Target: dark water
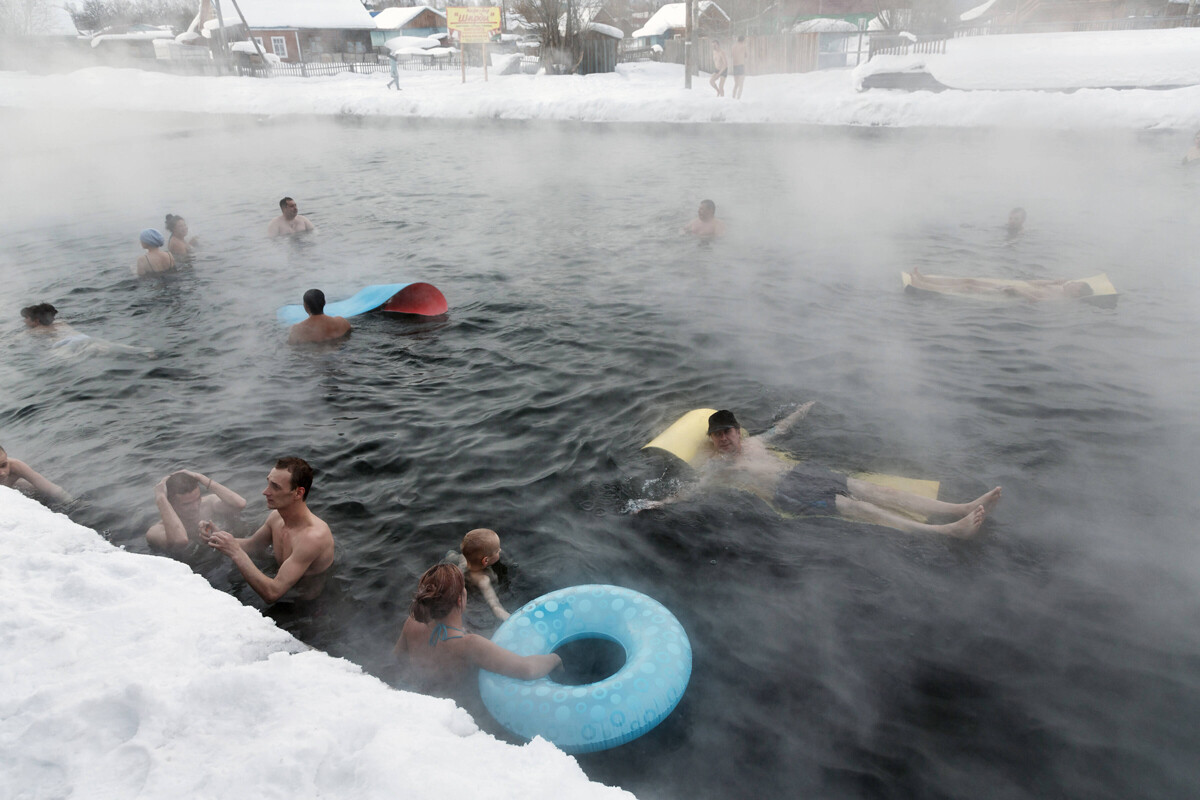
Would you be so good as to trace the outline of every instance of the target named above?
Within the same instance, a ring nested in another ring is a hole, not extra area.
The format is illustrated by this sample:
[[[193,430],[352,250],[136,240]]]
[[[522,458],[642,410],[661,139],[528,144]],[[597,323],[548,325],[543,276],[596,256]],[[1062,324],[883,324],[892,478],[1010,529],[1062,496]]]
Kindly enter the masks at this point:
[[[1108,134],[308,121],[129,116],[54,117],[2,114],[10,145],[0,156],[5,232],[0,248],[5,346],[0,365],[0,443],[82,497],[72,516],[140,552],[158,478],[181,465],[208,473],[250,498],[248,525],[264,518],[261,489],[275,457],[297,453],[319,469],[310,505],[336,531],[340,563],[318,608],[278,610],[276,618],[307,641],[390,679],[389,653],[417,576],[477,525],[500,531],[507,567],[500,598],[510,608],[553,588],[593,581],[626,585],[655,596],[678,615],[694,643],[694,679],[679,709],[652,734],[616,750],[580,758],[587,774],[650,798],[794,797],[1191,797],[1200,778],[1200,624],[1196,391],[1200,174],[1177,168],[1187,134]],[[964,500],[1003,484],[1006,498],[975,542],[944,541],[832,520],[780,520],[746,497],[725,496],[634,517],[628,500],[664,490],[664,466],[637,449],[686,409],[729,406],[754,431],[810,398],[819,404],[786,445],[833,466],[941,479],[943,499]],[[345,347],[317,352],[288,349],[272,311],[316,285],[336,299],[372,282],[433,281],[451,301],[447,318],[429,322],[363,316]],[[914,264],[934,273],[1063,278],[1107,272],[1123,294],[1117,309],[920,301],[901,294],[898,271]],[[20,331],[17,309],[49,300],[82,332],[158,349],[160,358],[50,359]],[[162,283],[131,279],[137,232],[182,214],[206,246],[194,268]],[[266,242],[263,233],[282,195],[293,195],[320,230],[308,242]],[[714,198],[732,233],[709,247],[676,234],[703,196]],[[1014,204],[1028,208],[1028,232],[1008,244],[1000,228]],[[213,583],[255,603],[251,591],[218,569]],[[486,630],[491,616],[480,602],[467,619]]]

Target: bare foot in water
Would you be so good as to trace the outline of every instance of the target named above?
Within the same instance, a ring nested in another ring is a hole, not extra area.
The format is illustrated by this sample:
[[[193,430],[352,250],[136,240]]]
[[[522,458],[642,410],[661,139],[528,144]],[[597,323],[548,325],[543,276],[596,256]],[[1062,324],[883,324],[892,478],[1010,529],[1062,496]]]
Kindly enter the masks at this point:
[[[955,522],[937,527],[939,532],[960,538],[969,538],[978,532],[987,514],[985,507],[978,504],[974,509],[961,519]]]
[[[1001,498],[1002,494],[1002,488],[998,486],[966,505],[972,508],[976,506],[982,505],[985,511],[990,514],[994,509]]]

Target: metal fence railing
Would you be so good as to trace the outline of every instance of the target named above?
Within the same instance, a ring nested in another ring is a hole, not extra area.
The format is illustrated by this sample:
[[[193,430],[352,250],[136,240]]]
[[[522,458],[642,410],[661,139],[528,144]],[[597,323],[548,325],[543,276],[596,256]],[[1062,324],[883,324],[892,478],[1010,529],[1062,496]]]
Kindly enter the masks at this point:
[[[303,77],[329,76],[343,73],[370,74],[389,73],[391,68],[389,60],[385,58],[381,63],[360,62],[356,63],[322,62],[284,63],[268,65],[250,64],[238,64],[237,69],[239,75],[254,77],[280,77],[284,76]],[[455,69],[461,68],[461,54],[452,54],[433,56],[426,56],[415,54],[397,56],[398,69],[410,71],[433,71]]]

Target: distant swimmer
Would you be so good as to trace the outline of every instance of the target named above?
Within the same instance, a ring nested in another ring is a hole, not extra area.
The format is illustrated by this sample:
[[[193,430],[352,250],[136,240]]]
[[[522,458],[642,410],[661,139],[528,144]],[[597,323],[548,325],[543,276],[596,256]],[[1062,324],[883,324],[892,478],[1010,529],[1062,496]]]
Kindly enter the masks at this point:
[[[731,48],[731,72],[735,83],[732,95],[733,99],[740,99],[743,91],[746,71],[746,37],[741,34]]]
[[[702,238],[711,238],[725,233],[725,223],[715,218],[716,208],[714,201],[707,199],[701,201],[697,214],[697,218],[689,222],[683,232]]]
[[[493,530],[484,528],[470,530],[462,540],[459,553],[450,552],[454,556],[453,561],[463,572],[468,583],[478,589],[496,617],[501,620],[507,619],[510,615],[502,606],[492,584],[494,573],[492,568],[500,559],[501,551],[499,535]]]
[[[324,314],[325,298],[324,293],[318,289],[310,289],[303,295],[303,307],[309,317],[291,327],[288,339],[288,344],[312,343],[338,339],[347,336],[351,331],[351,325],[345,318],[338,316],[328,316]]]
[[[271,238],[315,231],[315,227],[305,216],[298,214],[298,206],[295,200],[290,197],[285,197],[280,200],[279,205],[282,213],[270,223],[267,235]]]
[[[224,528],[232,526],[239,518],[247,503],[240,495],[203,474],[188,470],[182,470],[160,479],[154,490],[155,502],[161,520],[151,526],[144,535],[152,549],[177,557],[186,558],[195,556],[202,545],[201,530],[203,522]]]
[[[911,273],[911,283],[913,287],[930,291],[953,292],[986,296],[1003,296],[1035,302],[1047,300],[1089,297],[1095,292],[1087,282],[1078,280],[1030,280],[1017,283],[997,279],[923,275],[915,267]]]
[[[1200,160],[1200,132],[1197,132],[1194,138],[1191,146],[1185,155],[1182,160],[1182,164],[1186,165]]]
[[[59,486],[44,477],[24,462],[9,456],[2,446],[0,449],[0,485],[36,495],[43,498],[62,503],[69,503],[73,500],[72,496]]]
[[[944,502],[850,477],[809,463],[795,464],[772,454],[766,443],[788,430],[807,413],[813,404],[808,402],[762,435],[743,438],[741,427],[732,412],[720,409],[709,417],[708,430],[709,457],[701,469],[700,481],[688,491],[662,502],[643,503],[642,508],[653,507],[693,496],[699,492],[716,488],[740,488],[770,499],[775,507],[787,513],[799,515],[838,515],[846,518],[885,526],[911,533],[934,533],[964,538],[974,535],[1001,497],[1001,488],[997,487],[968,503],[957,504]],[[947,524],[929,524],[913,520],[908,513],[953,519]]]
[[[718,97],[724,97],[724,87],[728,73],[728,60],[722,48],[719,40],[714,39],[712,42],[712,53],[714,65],[714,70],[710,78],[710,85],[716,92]]]
[[[25,321],[26,327],[31,335],[49,340],[51,352],[56,355],[69,356],[98,353],[127,353],[154,357],[154,350],[150,348],[122,345],[101,339],[79,332],[66,323],[55,320],[58,312],[55,306],[47,302],[22,308],[21,314]]]
[[[463,573],[456,565],[440,564],[428,569],[421,577],[406,620],[392,652],[410,668],[409,676],[420,690],[441,695],[451,695],[480,669],[524,680],[534,680],[547,675],[563,663],[557,654],[520,656],[479,635],[467,632],[463,620],[467,594]]]
[[[198,248],[198,237],[194,236],[188,239],[189,228],[184,218],[171,214],[167,214],[165,220],[165,226],[170,234],[167,248],[169,252],[179,260],[189,260]]]
[[[1007,233],[1010,238],[1015,237],[1021,233],[1026,220],[1026,211],[1020,207],[1011,209],[1006,226]]]
[[[312,483],[313,469],[301,458],[288,457],[279,459],[269,474],[263,494],[270,512],[264,524],[250,537],[238,538],[210,523],[200,525],[201,540],[230,558],[251,587],[268,603],[274,603],[294,587],[300,599],[311,599],[321,593],[326,573],[334,563],[335,543],[330,527],[310,511],[306,503]],[[264,555],[269,547],[278,565],[276,576],[269,577],[255,565],[250,555]]]
[[[176,261],[171,252],[162,250],[166,242],[162,233],[155,229],[144,229],[139,236],[139,240],[142,246],[147,252],[139,256],[132,268],[133,272],[139,277],[159,275],[176,268]]]

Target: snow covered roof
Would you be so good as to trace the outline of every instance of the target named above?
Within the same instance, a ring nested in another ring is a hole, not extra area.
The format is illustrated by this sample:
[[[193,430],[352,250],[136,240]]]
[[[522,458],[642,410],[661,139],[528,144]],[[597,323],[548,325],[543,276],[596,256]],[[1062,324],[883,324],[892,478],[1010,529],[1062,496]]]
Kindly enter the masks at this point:
[[[664,35],[668,30],[677,29],[682,29],[686,27],[686,3],[669,3],[663,6],[651,16],[644,26],[631,34],[631,38],[637,38]],[[696,7],[696,16],[699,18],[713,9],[728,21],[729,17],[713,0],[701,0]]]
[[[440,17],[444,25],[446,18],[445,13],[429,6],[416,6],[412,7],[392,7],[384,10],[374,17],[375,26],[379,29],[397,29],[402,28],[412,21],[424,11],[428,10]]]
[[[960,14],[960,21],[972,21],[982,16],[988,12],[998,0],[987,0],[982,4],[974,7]]]
[[[592,22],[587,24],[585,30],[601,34],[620,40],[624,38],[624,32],[616,27],[600,23]]]
[[[359,0],[237,0],[249,26],[256,29],[287,28],[330,29],[375,29],[376,23]],[[242,23],[232,0],[210,0],[214,5],[219,3],[226,27],[232,27]]]
[[[116,34],[102,34],[91,37],[90,43],[93,48],[98,46],[105,41],[150,41],[158,39],[164,39],[173,40],[174,36],[170,31],[158,30],[153,30],[149,31],[138,31]]]
[[[853,33],[859,30],[858,26],[846,20],[827,18],[816,18],[802,21],[796,24],[792,29],[792,33]]]

